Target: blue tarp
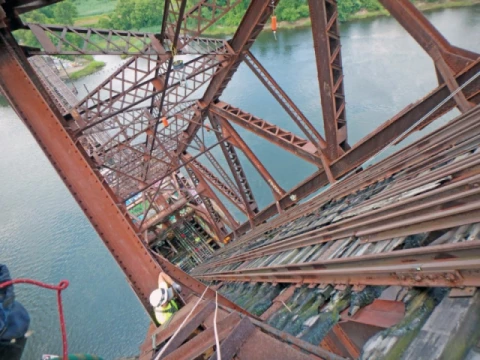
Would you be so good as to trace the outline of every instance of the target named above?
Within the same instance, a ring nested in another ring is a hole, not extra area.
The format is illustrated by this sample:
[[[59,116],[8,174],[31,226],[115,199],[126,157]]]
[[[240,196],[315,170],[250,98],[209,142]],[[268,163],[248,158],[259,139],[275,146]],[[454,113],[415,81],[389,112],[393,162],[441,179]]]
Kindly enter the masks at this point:
[[[13,286],[9,286],[0,290],[0,341],[10,340],[23,337],[27,331],[30,323],[30,318],[27,311],[19,302],[15,301],[14,289]],[[0,284],[11,279],[7,266],[0,264]]]

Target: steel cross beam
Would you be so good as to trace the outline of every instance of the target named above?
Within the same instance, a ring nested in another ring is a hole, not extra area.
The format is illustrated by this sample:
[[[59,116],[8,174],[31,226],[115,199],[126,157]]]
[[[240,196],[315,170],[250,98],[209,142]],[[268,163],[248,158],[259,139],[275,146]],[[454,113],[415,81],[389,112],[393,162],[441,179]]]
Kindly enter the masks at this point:
[[[247,51],[244,56],[244,62],[259,79],[289,115],[309,140],[321,149],[325,149],[327,145],[323,137],[311,123],[296,105],[288,96],[263,66],[253,55],[250,51]]]
[[[134,56],[126,61],[124,64],[80,101],[75,107],[75,111],[72,115],[77,115],[85,124],[79,124],[80,129],[90,121],[100,118],[104,112],[112,107],[111,103],[117,98],[120,98],[130,91],[137,89],[139,84],[150,83],[152,75],[158,69],[164,69],[164,61],[167,57],[158,59],[154,56]],[[128,104],[132,103],[134,99],[143,97],[144,93],[137,95],[138,91],[130,94],[133,99]],[[141,91],[148,92],[152,92],[152,88],[148,88]],[[133,74],[131,79],[125,74]]]
[[[209,112],[234,123],[269,141],[285,150],[322,169],[322,161],[314,144],[292,133],[266,121],[232,106],[224,102],[219,102],[209,107]]]
[[[220,175],[225,183],[238,197],[240,196],[240,192],[238,188],[234,183],[230,177],[225,171],[223,168],[210,151],[208,151],[204,154],[214,168]],[[204,144],[201,139],[197,136],[194,139],[194,141],[199,148],[200,149],[205,148]]]
[[[279,200],[286,193],[268,171],[250,148],[232,126],[224,119],[211,114],[211,120],[215,125],[220,127],[222,131],[224,137],[230,139],[228,142],[241,150],[260,174],[270,188],[275,199]]]
[[[389,12],[416,41],[430,56],[435,61],[438,56],[437,51],[440,51],[442,57],[455,74],[461,71],[474,60],[478,59],[479,54],[453,46],[448,42],[445,38],[428,20],[411,2],[404,0],[379,0],[382,4]]]
[[[191,160],[191,166],[195,168],[197,172],[201,173],[204,179],[208,181],[212,185],[219,191],[233,204],[243,213],[247,214],[244,204],[241,198],[229,187],[225,184],[219,179],[206,167],[197,160]],[[187,160],[191,159],[191,154],[186,153],[181,156]]]
[[[170,57],[171,53],[158,41],[159,35],[152,33],[139,32],[122,30],[111,30],[70,26],[27,23],[25,28],[30,30],[40,43],[42,49],[28,49],[28,55],[141,55],[164,55]],[[188,42],[188,46],[184,46],[181,51],[182,55],[186,54],[201,55],[209,54],[226,55],[230,54],[230,49],[225,40],[201,37],[193,38],[181,34],[180,40],[183,44]],[[67,38],[68,33],[72,38]],[[82,43],[77,45],[77,41]]]
[[[235,219],[230,212],[220,200],[212,189],[208,185],[206,179],[202,173],[195,164],[195,161],[191,161],[186,165],[187,169],[192,171],[194,175],[193,179],[196,179],[193,181],[199,181],[200,187],[198,192],[204,202],[207,201],[206,205],[207,209],[217,220],[217,223],[221,221],[221,216],[214,210],[213,206],[210,201],[211,198],[219,208],[226,218],[228,222],[228,226],[233,230],[238,226],[238,222]],[[182,160],[184,159],[188,162],[188,154],[186,155],[182,155]],[[222,239],[220,236],[219,238],[220,242]],[[221,236],[225,234],[220,233]],[[204,199],[206,195],[207,199]],[[219,216],[217,219],[217,214]]]
[[[107,30],[103,29],[85,28],[71,26],[51,25],[28,23],[24,26],[30,30],[42,46],[43,50],[28,50],[29,55],[41,55],[45,54],[50,55],[60,54],[69,55],[95,55],[99,54],[118,55],[155,55],[157,54],[166,55],[166,51],[158,44],[151,46],[153,42],[158,42],[153,34],[130,31]],[[82,40],[82,44],[78,45],[73,42],[71,38],[67,38],[67,34],[75,36],[75,40]],[[100,44],[93,40],[97,38],[105,42]]]
[[[5,29],[0,29],[0,87],[14,109],[29,129],[76,200],[127,277],[132,288],[149,314],[151,310],[148,299],[151,291],[158,286],[157,281],[159,272],[163,270],[178,282],[195,293],[200,294],[207,287],[161,257],[154,258],[143,242],[137,235],[134,226],[118,205],[118,201],[91,162],[81,146],[67,129],[64,119],[51,100],[10,32]],[[247,314],[247,312],[219,294],[218,301],[225,306]],[[209,289],[204,296],[213,300],[217,294]]]
[[[382,4],[390,13],[394,17],[428,54],[434,62],[439,80],[440,86],[444,81],[452,94],[459,86],[455,75],[467,68],[471,63],[480,58],[479,54],[463,49],[451,45],[414,5],[408,1],[400,0],[381,0]],[[478,99],[467,98],[462,90],[454,95],[454,99],[459,110],[462,112],[468,111],[475,104],[480,103]],[[405,138],[413,132],[423,128],[433,121],[433,118],[428,118],[406,134]]]
[[[345,105],[345,97],[343,83],[343,74],[337,4],[336,0],[308,0],[312,25],[313,41],[315,52],[316,61],[325,133],[327,145],[326,152],[328,157],[331,161],[337,159],[343,152],[348,150],[349,146],[347,142],[347,129]]]
[[[213,118],[211,118],[212,125],[216,131],[215,134],[220,143],[223,154],[233,175],[245,207],[247,217],[253,226],[254,214],[258,212],[258,206],[251,188],[235,149],[227,140],[229,137],[220,135],[220,128],[218,122]]]
[[[94,92],[95,95],[89,94],[81,104],[88,106],[76,110],[82,115],[82,119],[85,124],[80,126],[83,131],[99,124],[112,117],[143,103],[147,100],[154,99],[154,108],[158,111],[152,111],[152,115],[157,118],[162,115],[170,115],[169,112],[175,108],[175,105],[183,101],[196,90],[209,81],[215,72],[215,68],[220,64],[214,55],[206,55],[197,58],[185,64],[186,69],[191,70],[185,78],[192,86],[184,87],[181,85],[181,81],[173,77],[171,82],[169,83],[153,76],[159,66],[162,70],[166,67],[164,62],[148,70],[148,73],[138,68],[134,69],[135,75],[145,73],[146,74],[141,77],[143,81],[128,80],[123,78],[119,80],[122,88],[127,87],[126,91],[116,91],[110,82],[109,88]],[[160,107],[161,98],[165,92],[165,95],[174,97],[176,101],[171,103],[164,108]],[[101,99],[106,90],[109,97]],[[166,73],[166,69],[162,72]]]
[[[206,182],[201,173],[196,171],[196,169],[192,167],[190,163],[187,163],[188,160],[183,158],[183,156],[181,156],[182,161],[185,160],[185,168],[193,183],[195,187],[195,189],[203,204],[207,210],[207,214],[213,228],[218,241],[221,242],[226,233],[222,231],[219,225],[222,220],[219,214],[215,210],[212,203],[211,199],[219,200]]]

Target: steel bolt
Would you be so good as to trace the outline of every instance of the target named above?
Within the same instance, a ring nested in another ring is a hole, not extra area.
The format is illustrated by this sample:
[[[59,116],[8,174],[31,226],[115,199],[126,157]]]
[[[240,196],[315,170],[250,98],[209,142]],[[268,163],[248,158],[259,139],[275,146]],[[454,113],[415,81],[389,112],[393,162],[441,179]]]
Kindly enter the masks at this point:
[[[453,281],[455,280],[455,276],[452,274],[446,274],[445,277],[446,280],[449,281]]]

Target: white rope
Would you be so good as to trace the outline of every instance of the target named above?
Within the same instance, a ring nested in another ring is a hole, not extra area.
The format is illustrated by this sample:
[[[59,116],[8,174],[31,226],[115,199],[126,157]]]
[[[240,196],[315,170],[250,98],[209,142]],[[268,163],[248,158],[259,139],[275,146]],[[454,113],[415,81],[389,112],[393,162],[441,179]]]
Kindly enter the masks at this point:
[[[217,327],[217,322],[218,302],[218,294],[216,290],[215,293],[215,300],[216,304],[214,318],[214,329],[216,345],[217,360],[221,360],[221,354],[220,345]]]
[[[203,298],[203,297],[209,288],[209,285],[204,291],[201,296],[191,310],[189,314],[188,314],[180,325],[172,336],[167,343],[162,349],[159,354],[155,357],[155,360],[159,360],[172,341],[183,327],[190,317]]]

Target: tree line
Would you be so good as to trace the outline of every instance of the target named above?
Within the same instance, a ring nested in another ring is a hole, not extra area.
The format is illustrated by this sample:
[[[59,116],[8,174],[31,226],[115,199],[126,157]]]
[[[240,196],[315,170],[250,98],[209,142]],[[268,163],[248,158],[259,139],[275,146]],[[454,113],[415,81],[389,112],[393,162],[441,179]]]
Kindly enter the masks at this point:
[[[118,0],[114,12],[100,19],[98,25],[103,28],[111,28],[125,30],[136,30],[161,25],[161,15],[163,12],[164,0]],[[278,21],[285,21],[292,22],[309,16],[309,9],[307,0],[281,0],[275,10],[275,14]],[[374,11],[383,9],[378,0],[338,0],[338,9],[340,22],[347,20],[351,15],[356,13],[361,10]],[[240,22],[251,0],[243,0],[237,6],[226,14],[212,26],[237,26]],[[211,17],[211,10],[204,8],[202,14],[206,19]],[[195,1],[191,0],[187,0],[187,9],[194,5]],[[227,0],[216,0],[219,5],[225,4]]]
[[[139,30],[152,27],[160,29],[165,0],[117,0],[114,12],[100,16],[96,27],[111,29],[128,30]],[[86,5],[85,0],[65,0],[56,4],[27,13],[21,16],[25,22],[72,25],[80,15],[76,5]],[[307,0],[281,0],[275,10],[278,21],[285,21],[292,22],[309,16],[309,9]],[[338,0],[339,21],[346,21],[352,15],[362,10],[373,11],[383,9],[378,0]],[[212,26],[234,27],[239,24],[251,0],[242,0],[237,6],[226,14]],[[30,46],[39,46],[35,38],[29,31],[23,32],[19,31],[16,35],[21,42]],[[202,16],[207,19],[211,18],[211,10],[207,8],[202,8]],[[187,9],[192,7],[198,0],[187,0]],[[219,5],[225,5],[228,0],[216,0]],[[99,2],[112,1],[116,0],[99,0]]]

